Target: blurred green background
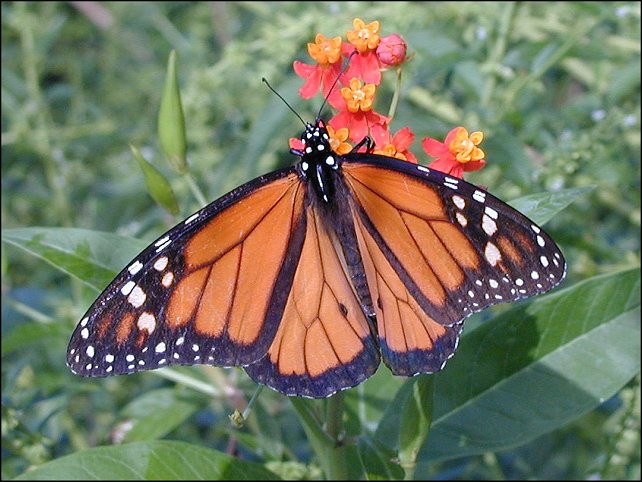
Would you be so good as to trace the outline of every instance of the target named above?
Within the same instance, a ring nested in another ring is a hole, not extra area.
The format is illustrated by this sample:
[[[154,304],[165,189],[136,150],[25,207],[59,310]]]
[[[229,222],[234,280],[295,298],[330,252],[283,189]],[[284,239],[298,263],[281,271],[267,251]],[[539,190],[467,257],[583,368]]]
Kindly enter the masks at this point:
[[[293,162],[286,140],[299,135],[300,122],[260,81],[265,76],[305,119],[313,119],[322,99],[304,103],[296,93],[302,82],[292,71],[292,60],[310,62],[305,47],[318,31],[328,36],[345,35],[355,17],[382,22],[382,35],[400,33],[406,40],[413,58],[404,68],[402,91],[393,130],[409,125],[417,135],[413,151],[425,163],[419,140],[428,136],[442,139],[456,124],[484,131],[488,168],[467,177],[507,201],[527,194],[576,187],[592,188],[547,224],[547,230],[561,246],[569,263],[568,285],[596,275],[640,265],[640,2],[541,2],[519,3],[475,2],[215,2],[2,2],[2,229],[36,226],[85,228],[151,240],[199,207],[187,178],[175,174],[158,150],[156,122],[169,51],[177,50],[179,78],[187,127],[190,173],[209,201],[257,175]],[[172,399],[165,436],[231,452],[238,450],[253,461],[292,460],[310,463],[310,448],[285,399],[265,389],[262,396],[282,436],[273,453],[263,453],[249,443],[231,448],[228,415],[254,388],[241,370],[205,370],[204,380],[216,387],[234,387],[226,396],[211,399],[165,379],[161,372],[102,380],[84,380],[70,375],[64,362],[69,335],[97,292],[21,249],[2,243],[2,479],[15,477],[31,466],[92,446],[117,442],[128,422],[145,413],[146,396]],[[516,449],[433,464],[417,476],[428,478],[505,478],[580,479],[590,477],[640,479],[639,375],[615,397],[574,422]],[[178,217],[167,213],[148,196],[141,171],[127,144],[133,143],[170,181],[181,207]],[[394,74],[384,75],[379,110],[385,113],[394,88]],[[254,437],[271,437],[271,427],[250,426]],[[300,476],[319,476],[313,462]]]

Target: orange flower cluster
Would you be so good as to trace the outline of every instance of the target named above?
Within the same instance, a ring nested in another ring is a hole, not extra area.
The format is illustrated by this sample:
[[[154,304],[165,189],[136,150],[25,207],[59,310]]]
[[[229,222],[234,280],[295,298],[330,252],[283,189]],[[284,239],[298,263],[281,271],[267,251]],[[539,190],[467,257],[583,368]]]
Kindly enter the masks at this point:
[[[295,72],[306,81],[299,91],[303,98],[310,99],[320,91],[337,113],[327,122],[332,146],[337,154],[345,154],[353,148],[348,142],[359,143],[368,135],[375,141],[374,153],[417,163],[417,158],[410,150],[415,136],[409,127],[403,127],[394,134],[389,130],[390,118],[374,110],[377,88],[381,84],[382,72],[394,68],[401,68],[407,60],[407,46],[401,35],[395,34],[380,37],[380,21],[367,23],[357,17],[353,22],[353,29],[346,33],[347,42],[340,37],[327,38],[322,34],[317,34],[314,43],[308,43],[308,53],[317,64],[311,64],[295,61],[293,65]],[[422,148],[430,156],[437,158],[428,166],[461,179],[464,171],[476,171],[485,165],[484,153],[478,146],[483,139],[482,132],[469,133],[464,127],[457,126],[448,133],[444,142],[431,138],[423,138]],[[344,70],[344,59],[348,63]]]

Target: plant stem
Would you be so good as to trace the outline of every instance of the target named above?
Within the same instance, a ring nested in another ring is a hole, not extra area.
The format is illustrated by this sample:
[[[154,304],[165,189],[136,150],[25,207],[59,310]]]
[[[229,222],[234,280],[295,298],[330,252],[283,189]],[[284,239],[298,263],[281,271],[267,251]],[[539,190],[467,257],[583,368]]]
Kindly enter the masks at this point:
[[[341,445],[341,441],[343,410],[343,392],[338,392],[327,400],[326,423],[326,431],[333,441],[333,445],[327,449],[328,462],[327,466],[328,470],[326,474],[328,479],[333,480],[346,480],[348,477],[348,471],[347,462],[344,449]]]
[[[298,415],[311,446],[317,457],[328,480],[345,480],[349,477],[345,447],[341,445],[339,439],[342,429],[343,407],[343,394],[339,393],[327,400],[325,431],[321,423],[312,410],[311,406],[313,402],[295,397],[289,398]]]
[[[507,42],[511,32],[517,4],[513,2],[508,2],[505,5],[500,22],[499,30],[494,47],[488,60],[488,64],[491,68],[485,82],[481,97],[481,106],[486,108],[489,104],[496,84],[496,74],[499,70],[501,66],[501,59],[505,56]]]
[[[196,199],[199,205],[202,207],[208,204],[208,202],[204,195],[189,172],[186,172],[184,175],[189,187]]]

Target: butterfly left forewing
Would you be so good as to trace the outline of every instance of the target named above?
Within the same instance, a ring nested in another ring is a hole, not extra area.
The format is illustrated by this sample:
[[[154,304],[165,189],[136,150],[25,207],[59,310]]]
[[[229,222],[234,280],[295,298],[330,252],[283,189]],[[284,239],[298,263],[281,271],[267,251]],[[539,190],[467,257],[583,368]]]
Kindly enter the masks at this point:
[[[443,362],[454,350],[463,319],[473,313],[491,305],[523,298],[547,291],[559,283],[564,276],[565,262],[555,243],[536,225],[509,206],[482,190],[463,181],[423,167],[386,157],[366,154],[347,155],[343,167],[346,181],[351,190],[361,249],[370,266],[368,278],[374,303],[378,308],[377,317],[384,359],[396,373],[434,371],[435,363],[416,364],[420,357],[404,358],[403,353],[412,354],[415,346],[423,346],[425,354]],[[431,349],[427,339],[433,339],[434,324],[453,328],[453,333],[437,334],[442,343],[433,343],[435,347]],[[426,328],[423,343],[414,342],[420,329],[409,329],[409,325]],[[409,312],[408,316],[401,316],[401,304]]]
[[[304,193],[298,174],[291,167],[257,179],[235,190],[191,216],[161,237],[132,261],[94,302],[73,333],[68,349],[67,362],[74,373],[86,376],[107,376],[157,368],[171,364],[206,364],[229,366],[252,363],[264,355],[274,335],[284,304],[281,294],[274,289],[277,282],[287,283],[288,266],[296,262]]]

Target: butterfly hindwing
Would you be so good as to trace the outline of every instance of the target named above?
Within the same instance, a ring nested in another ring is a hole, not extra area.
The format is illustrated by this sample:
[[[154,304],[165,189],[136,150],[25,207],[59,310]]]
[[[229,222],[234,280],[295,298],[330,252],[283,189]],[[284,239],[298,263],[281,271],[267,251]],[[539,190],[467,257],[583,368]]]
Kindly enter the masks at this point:
[[[248,365],[263,356],[272,341],[285,304],[284,296],[275,287],[289,284],[287,277],[296,258],[292,251],[300,250],[304,187],[294,167],[264,176],[242,186],[191,216],[161,237],[129,264],[94,302],[75,330],[69,345],[67,362],[73,372],[87,376],[104,376],[150,369],[172,364]]]
[[[339,390],[354,386],[371,376],[379,366],[379,354],[366,316],[354,292],[342,263],[342,255],[333,239],[334,232],[312,202],[306,209],[306,235],[279,329],[265,357],[259,361],[245,368],[249,375],[256,381],[267,385],[285,394],[312,397],[326,397]]]

